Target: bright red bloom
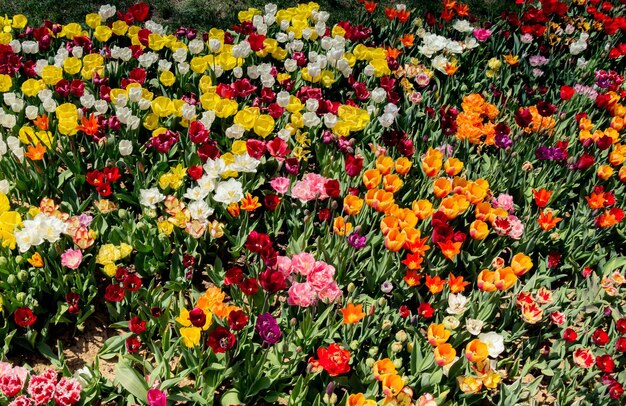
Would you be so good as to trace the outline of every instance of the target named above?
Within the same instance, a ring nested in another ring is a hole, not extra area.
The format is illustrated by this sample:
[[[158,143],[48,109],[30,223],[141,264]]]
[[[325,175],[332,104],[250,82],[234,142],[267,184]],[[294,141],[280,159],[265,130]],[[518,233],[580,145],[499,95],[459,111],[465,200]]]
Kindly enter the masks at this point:
[[[131,292],[135,292],[139,290],[142,286],[142,282],[141,277],[134,273],[129,273],[126,277],[123,282],[124,287],[127,291]]]
[[[617,340],[616,345],[616,351],[621,352],[626,352],[626,337],[621,337]]]
[[[238,285],[239,287],[245,295],[250,296],[251,296],[257,293],[258,289],[258,283],[256,278],[247,278]]]
[[[560,95],[561,99],[565,101],[570,99],[574,96],[575,92],[574,88],[571,87],[566,85],[562,85],[560,89]]]
[[[619,333],[622,334],[626,334],[626,318],[622,318],[616,321],[616,328]]]
[[[228,324],[230,329],[234,331],[239,331],[245,327],[249,319],[247,315],[241,310],[234,310],[229,313],[228,320]]]
[[[608,335],[605,331],[600,328],[599,328],[594,331],[594,332],[592,336],[592,339],[595,344],[599,346],[603,346],[607,344],[609,340],[609,336]]]
[[[216,353],[224,353],[229,350],[234,346],[236,341],[236,337],[226,328],[221,326],[217,326],[216,328],[211,331],[207,340],[207,345]]]
[[[127,338],[125,342],[127,350],[130,353],[134,353],[138,352],[141,346],[141,342],[138,337],[133,336],[128,338]]]
[[[601,371],[605,373],[613,373],[615,369],[615,363],[613,359],[609,354],[604,354],[606,355],[601,355],[596,358],[596,364]]]
[[[273,211],[277,208],[280,203],[281,202],[279,197],[276,194],[270,193],[264,196],[264,204],[265,208],[269,211]]]
[[[131,14],[134,20],[141,22],[145,21],[148,17],[150,10],[150,8],[148,4],[144,2],[140,2],[130,6],[128,9],[128,13]]]
[[[138,335],[142,333],[146,330],[146,321],[143,320],[137,316],[133,316],[129,321],[129,330],[133,333]]]
[[[570,328],[568,328],[564,330],[563,334],[563,338],[565,341],[570,343],[576,341],[578,337],[577,333],[572,329]]]
[[[259,283],[264,290],[270,293],[275,293],[279,291],[287,289],[287,284],[284,275],[280,272],[268,268],[264,272],[260,273],[258,279]]]
[[[196,327],[201,328],[205,326],[206,322],[206,316],[205,311],[200,308],[196,307],[189,312],[189,320],[194,327]]]
[[[121,286],[117,285],[110,285],[106,288],[104,297],[106,301],[113,302],[121,302],[124,298],[124,290]]]
[[[14,316],[14,320],[17,325],[21,327],[28,327],[34,324],[37,320],[37,316],[33,313],[31,309],[26,307],[21,307],[15,310]]]
[[[317,353],[319,360],[319,364],[328,372],[330,376],[335,376],[346,373],[350,371],[350,367],[349,363],[351,354],[348,350],[344,350],[339,344],[333,343],[326,348],[322,347],[318,349]]]
[[[229,269],[226,272],[224,279],[224,285],[228,286],[229,285],[238,285],[243,282],[244,278],[243,270],[239,267],[233,267]]]
[[[428,319],[433,317],[434,312],[434,308],[428,303],[421,303],[418,307],[417,312],[420,316]]]

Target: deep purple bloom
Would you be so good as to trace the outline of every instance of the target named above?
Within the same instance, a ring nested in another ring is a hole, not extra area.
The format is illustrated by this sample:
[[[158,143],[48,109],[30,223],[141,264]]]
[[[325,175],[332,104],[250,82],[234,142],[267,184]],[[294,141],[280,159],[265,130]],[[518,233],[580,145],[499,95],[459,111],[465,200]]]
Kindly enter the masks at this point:
[[[273,345],[277,343],[280,339],[282,335],[280,328],[275,318],[269,313],[266,313],[259,316],[258,317],[256,322],[255,329],[259,334],[263,340],[266,344]]]
[[[507,149],[511,147],[512,145],[512,141],[507,134],[501,133],[497,133],[495,139],[496,146],[503,149]]]
[[[347,239],[350,245],[357,250],[364,248],[366,245],[367,237],[354,232],[355,233],[350,234]]]

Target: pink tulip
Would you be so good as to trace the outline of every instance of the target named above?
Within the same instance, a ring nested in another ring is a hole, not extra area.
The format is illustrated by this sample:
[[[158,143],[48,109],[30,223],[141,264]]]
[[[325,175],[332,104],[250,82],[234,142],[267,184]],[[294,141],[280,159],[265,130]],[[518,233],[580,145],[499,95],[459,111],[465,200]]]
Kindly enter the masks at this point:
[[[61,264],[66,267],[72,269],[77,269],[80,265],[82,261],[83,257],[81,250],[67,249],[61,256]]]
[[[154,388],[151,389],[147,391],[147,397],[148,405],[151,406],[166,406],[167,404],[167,397],[166,393],[158,389]]]

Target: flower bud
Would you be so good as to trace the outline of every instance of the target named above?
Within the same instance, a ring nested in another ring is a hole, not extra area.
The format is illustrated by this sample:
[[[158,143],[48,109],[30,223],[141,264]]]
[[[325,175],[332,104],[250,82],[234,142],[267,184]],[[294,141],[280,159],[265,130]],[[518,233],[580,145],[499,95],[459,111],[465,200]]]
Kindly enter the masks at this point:
[[[28,272],[24,270],[20,270],[17,275],[18,279],[22,282],[26,282],[27,281],[29,276]]]
[[[350,293],[354,292],[356,288],[355,284],[351,282],[350,282],[347,287],[347,291]]]
[[[396,369],[400,369],[402,366],[402,359],[400,358],[393,360],[393,363],[396,368]]]
[[[396,353],[401,351],[403,347],[402,343],[398,342],[394,342],[393,344],[392,342],[391,348],[392,352]]]
[[[369,369],[370,368],[374,365],[375,361],[373,358],[367,358],[366,361],[366,365]]]
[[[8,261],[6,257],[2,256],[0,258],[0,266],[6,266],[6,265]]]
[[[385,331],[387,331],[391,329],[393,324],[390,320],[387,319],[383,321],[382,328]]]
[[[397,340],[401,342],[405,342],[406,341],[408,337],[407,333],[403,330],[401,330],[397,332],[395,336],[396,340]]]
[[[378,353],[378,347],[371,347],[368,351],[369,355],[371,355],[373,357],[377,355]]]
[[[522,170],[525,172],[529,172],[533,170],[533,166],[531,162],[527,161],[525,161],[522,165]]]
[[[353,340],[349,345],[352,350],[355,351],[357,350],[359,346],[359,342],[357,340]]]
[[[21,264],[23,261],[23,257],[20,255],[18,255],[15,257],[15,261],[17,264]]]
[[[20,292],[16,294],[16,301],[21,304],[23,304],[26,298],[26,293],[22,292]]]

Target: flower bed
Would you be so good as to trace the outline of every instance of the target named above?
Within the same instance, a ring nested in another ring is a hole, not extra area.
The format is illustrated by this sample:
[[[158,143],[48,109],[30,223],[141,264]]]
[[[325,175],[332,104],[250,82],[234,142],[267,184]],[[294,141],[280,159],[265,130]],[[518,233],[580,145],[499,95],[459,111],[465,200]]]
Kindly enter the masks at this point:
[[[118,403],[165,404],[421,405],[493,403],[620,404],[626,379],[626,228],[624,220],[626,173],[624,60],[625,1],[519,1],[495,23],[479,20],[464,3],[444,0],[438,14],[421,15],[401,4],[387,7],[363,0],[352,20],[333,25],[315,2],[280,10],[272,4],[238,13],[239,23],[229,28],[171,30],[151,20],[149,5],[140,2],[123,11],[107,5],[76,23],[30,26],[26,16],[0,17],[0,299],[2,356],[40,352],[54,367],[38,374],[20,365],[0,363],[0,402],[13,405]],[[113,381],[102,375],[97,362],[72,372],[56,339],[63,330],[79,336],[94,322],[115,332],[99,350],[99,360],[117,362]]]

